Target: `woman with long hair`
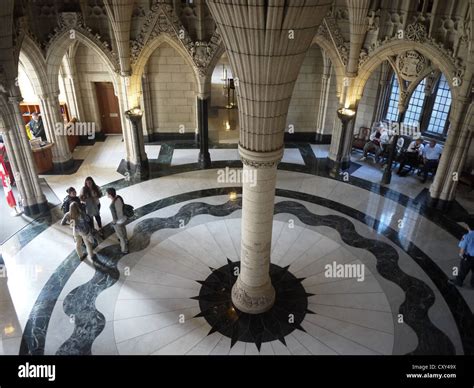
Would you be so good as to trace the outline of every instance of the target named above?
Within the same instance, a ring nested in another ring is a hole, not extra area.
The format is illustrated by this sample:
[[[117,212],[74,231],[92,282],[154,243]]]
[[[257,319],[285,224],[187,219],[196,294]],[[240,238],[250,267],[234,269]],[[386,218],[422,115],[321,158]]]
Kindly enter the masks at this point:
[[[92,244],[93,240],[92,230],[86,216],[82,210],[80,205],[76,202],[71,202],[69,210],[64,216],[61,222],[62,225],[69,223],[73,230],[73,234],[76,244],[76,251],[80,259],[83,260],[87,255],[91,261],[94,255]],[[85,244],[87,251],[86,255],[83,253],[82,244]]]
[[[100,198],[102,197],[102,193],[98,185],[94,181],[92,177],[87,177],[85,180],[84,186],[81,191],[80,196],[80,200],[85,204],[86,214],[91,218],[91,227],[94,228],[94,218],[96,219],[99,229],[99,233],[101,233],[102,225],[100,214]]]

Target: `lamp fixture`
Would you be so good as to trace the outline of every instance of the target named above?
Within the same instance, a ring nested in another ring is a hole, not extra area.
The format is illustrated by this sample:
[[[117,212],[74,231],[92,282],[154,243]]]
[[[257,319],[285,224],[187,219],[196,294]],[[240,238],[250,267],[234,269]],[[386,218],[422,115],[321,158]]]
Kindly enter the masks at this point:
[[[128,117],[142,117],[143,113],[143,111],[138,107],[134,108],[133,108],[125,112],[125,115]]]

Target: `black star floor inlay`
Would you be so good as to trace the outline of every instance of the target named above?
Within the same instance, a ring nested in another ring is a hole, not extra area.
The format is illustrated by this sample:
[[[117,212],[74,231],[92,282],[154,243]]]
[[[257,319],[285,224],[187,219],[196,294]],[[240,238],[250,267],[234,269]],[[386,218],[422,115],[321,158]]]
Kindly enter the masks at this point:
[[[264,313],[258,314],[250,314],[242,312],[234,307],[231,298],[231,291],[240,271],[240,262],[233,262],[228,259],[228,264],[218,269],[211,268],[212,272],[205,281],[198,281],[202,286],[198,297],[191,298],[198,300],[201,311],[195,318],[204,317],[211,327],[209,335],[216,331],[231,339],[231,348],[239,341],[255,344],[260,352],[261,343],[279,340],[286,346],[285,337],[296,329],[305,331],[301,325],[307,313],[315,314],[308,309],[308,297],[312,295],[306,292],[301,283],[304,279],[297,278],[288,271],[288,267],[283,268],[272,263],[270,267],[270,275],[276,294],[275,302],[271,309]]]

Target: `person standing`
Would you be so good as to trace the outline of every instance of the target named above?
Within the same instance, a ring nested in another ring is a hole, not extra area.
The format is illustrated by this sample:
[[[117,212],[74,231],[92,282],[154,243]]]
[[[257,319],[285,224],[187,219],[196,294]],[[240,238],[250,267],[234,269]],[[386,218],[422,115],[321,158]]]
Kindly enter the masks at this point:
[[[32,118],[29,123],[30,130],[34,137],[36,138],[40,138],[44,141],[47,141],[47,138],[45,132],[44,126],[41,118],[37,112],[32,113]]]
[[[96,219],[99,229],[99,233],[102,234],[102,225],[100,213],[100,200],[102,193],[98,185],[97,186],[92,177],[87,177],[85,180],[84,186],[81,191],[80,200],[85,204],[86,214],[91,218],[91,227],[94,228],[94,218]]]
[[[459,244],[461,261],[458,275],[454,278],[448,281],[450,284],[462,287],[463,284],[466,277],[471,270],[471,275],[470,284],[474,289],[474,220],[470,220],[467,222],[468,226],[468,233],[464,235]]]
[[[94,255],[92,244],[93,239],[92,232],[90,225],[87,219],[85,214],[82,210],[80,206],[77,202],[72,202],[70,205],[69,211],[65,214],[61,222],[61,225],[65,225],[69,223],[73,230],[73,234],[76,244],[76,251],[80,259],[83,260],[87,255],[91,261]],[[83,242],[86,247],[87,253],[83,253]]]
[[[434,170],[438,167],[439,162],[443,149],[439,144],[437,144],[436,140],[430,140],[429,145],[423,148],[422,155],[423,153],[423,163],[424,161],[423,170],[423,174],[422,183],[425,183],[427,179],[429,171]]]
[[[124,208],[125,204],[122,198],[116,194],[116,190],[113,188],[109,188],[106,190],[108,198],[112,200],[111,201],[110,208],[113,220],[112,224],[119,240],[121,247],[121,251],[124,255],[129,253],[128,244],[128,240],[127,233],[125,225],[127,221],[127,217],[124,213]]]

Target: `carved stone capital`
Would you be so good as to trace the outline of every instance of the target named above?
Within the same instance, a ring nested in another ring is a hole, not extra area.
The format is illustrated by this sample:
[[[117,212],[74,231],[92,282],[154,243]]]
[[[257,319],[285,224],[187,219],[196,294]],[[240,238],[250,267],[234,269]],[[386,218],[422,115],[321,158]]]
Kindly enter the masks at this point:
[[[258,314],[266,312],[273,306],[275,299],[275,291],[270,282],[261,287],[253,288],[248,287],[240,281],[240,276],[232,288],[232,302],[237,309],[243,312],[251,314]]]
[[[239,144],[239,153],[242,161],[244,165],[255,168],[271,168],[276,167],[281,160],[283,156],[284,148],[275,151],[267,152],[257,152],[246,149]]]

